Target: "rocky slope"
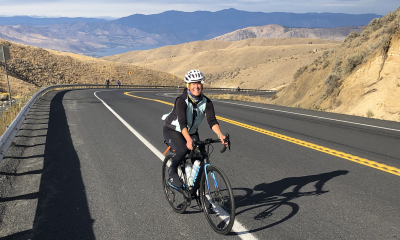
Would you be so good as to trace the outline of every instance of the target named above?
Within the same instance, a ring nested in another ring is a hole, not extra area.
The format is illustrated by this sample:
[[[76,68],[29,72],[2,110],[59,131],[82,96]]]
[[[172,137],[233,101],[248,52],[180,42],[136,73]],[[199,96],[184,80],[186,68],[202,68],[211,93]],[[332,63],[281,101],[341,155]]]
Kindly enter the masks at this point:
[[[252,38],[316,38],[341,41],[345,39],[350,32],[355,32],[359,33],[363,30],[363,26],[348,27],[328,28],[290,28],[275,24],[270,25],[253,27],[249,27],[242,29],[214,38],[214,40],[229,41],[238,41],[247,39]]]
[[[104,84],[107,77],[111,79],[111,84],[115,84],[117,80],[121,80],[122,84],[157,85],[165,84],[170,85],[179,83],[183,80],[177,77],[171,79],[171,74],[164,72],[153,70],[130,64],[112,62],[70,53],[65,53],[18,44],[0,39],[0,45],[10,45],[11,58],[7,63],[7,67],[12,91],[16,94],[20,94],[20,91],[25,91],[36,86],[43,86],[57,84],[73,84],[77,83],[88,84]],[[0,62],[0,79],[2,79],[0,87],[3,92],[7,91],[6,86],[4,66],[4,62]],[[129,77],[128,71],[133,71],[132,77]]]
[[[330,111],[334,112],[396,121],[400,121],[400,13],[400,8],[382,18],[375,19],[359,34],[354,33],[349,35],[340,46],[325,52],[311,64],[298,69],[295,76],[296,80],[278,95],[277,99],[271,102],[277,104]]]

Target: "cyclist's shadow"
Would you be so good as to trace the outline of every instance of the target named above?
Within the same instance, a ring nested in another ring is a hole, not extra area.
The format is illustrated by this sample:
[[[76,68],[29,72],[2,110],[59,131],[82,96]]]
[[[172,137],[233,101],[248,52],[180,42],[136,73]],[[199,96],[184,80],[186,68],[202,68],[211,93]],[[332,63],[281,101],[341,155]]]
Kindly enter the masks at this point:
[[[290,201],[297,198],[307,196],[317,196],[328,192],[327,190],[323,190],[324,184],[331,179],[348,173],[348,171],[340,170],[331,172],[301,177],[293,177],[287,178],[271,183],[262,183],[255,186],[254,189],[244,188],[234,188],[236,211],[236,216],[245,221],[248,228],[250,227],[249,232],[255,232],[266,229],[279,224],[295,216],[301,207],[299,205]],[[316,182],[312,191],[299,192],[303,187],[314,182]],[[293,187],[292,191],[288,190]]]

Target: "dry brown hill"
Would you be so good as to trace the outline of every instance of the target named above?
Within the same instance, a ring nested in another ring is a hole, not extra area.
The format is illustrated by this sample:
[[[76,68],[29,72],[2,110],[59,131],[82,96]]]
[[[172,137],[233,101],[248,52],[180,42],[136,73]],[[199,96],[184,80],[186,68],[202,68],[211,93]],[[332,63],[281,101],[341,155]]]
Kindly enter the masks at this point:
[[[115,84],[118,79],[124,84],[162,85],[160,84],[175,85],[183,79],[175,78],[171,78],[171,74],[130,64],[112,62],[95,58],[74,54],[42,49],[41,48],[18,44],[0,39],[0,45],[10,45],[11,60],[7,61],[7,66],[12,94],[19,94],[35,87],[56,84],[73,84],[77,83],[86,84],[104,84],[107,77],[111,79],[111,84]],[[4,66],[4,62],[0,62],[0,89],[3,93],[7,91],[7,87]],[[130,79],[128,72],[133,71],[132,77]]]
[[[233,32],[225,34],[221,36],[214,38],[214,40],[227,41],[238,41],[247,39],[252,38],[316,38],[341,41],[345,39],[350,32],[355,32],[360,33],[365,26],[352,26],[348,27],[328,28],[290,28],[275,24],[261,26],[249,27],[242,29],[237,30]]]
[[[207,78],[206,85],[217,87],[233,87],[271,89],[293,81],[293,75],[299,67],[310,64],[317,57],[321,55],[324,50],[332,48],[341,43],[336,41],[317,39],[286,39],[250,39],[234,42],[211,40],[194,42],[171,46],[167,46],[155,49],[143,51],[135,51],[102,58],[106,60],[135,64],[141,66],[171,73],[183,78],[186,72],[191,69],[196,68],[204,72]]]
[[[295,76],[296,80],[280,93],[274,103],[289,106],[298,106],[305,108],[321,109],[333,112],[391,120],[400,121],[400,8],[380,19],[375,19],[365,28],[361,34],[351,33],[340,46],[325,52],[311,64],[299,69]]]

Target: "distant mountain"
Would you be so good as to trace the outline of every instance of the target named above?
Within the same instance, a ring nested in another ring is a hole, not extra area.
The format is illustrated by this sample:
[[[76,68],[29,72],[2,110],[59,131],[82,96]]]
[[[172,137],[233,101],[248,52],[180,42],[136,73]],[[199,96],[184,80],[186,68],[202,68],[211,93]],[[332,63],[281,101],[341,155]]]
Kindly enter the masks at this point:
[[[169,39],[165,39],[158,34],[151,34],[129,26],[113,23],[88,23],[78,22],[80,23],[64,24],[57,24],[41,26],[35,26],[48,32],[52,32],[72,38],[87,42],[94,42],[105,45],[103,47],[119,47],[117,46],[131,47],[141,45],[165,45],[173,43]]]
[[[381,15],[371,14],[360,14],[322,13],[306,13],[302,14],[296,13],[283,13],[279,12],[269,13],[240,11],[232,8],[216,12],[201,11],[191,12],[169,11],[158,14],[148,15],[137,14],[115,20],[111,22],[125,25],[139,29],[145,32],[158,34],[168,37],[173,37],[177,39],[177,43],[181,43],[194,41],[211,39],[216,37],[233,31],[251,26],[262,26],[272,24],[278,24],[286,27],[307,28],[334,28],[348,26],[366,26],[372,19],[382,17]]]
[[[165,45],[169,44],[168,40],[156,34],[149,34],[134,28],[123,25],[108,23],[81,23],[63,24],[58,24],[39,26],[26,26],[22,25],[12,26],[0,26],[0,38],[7,40],[48,49],[91,55],[100,49],[118,47],[132,47],[146,45]]]
[[[108,20],[97,18],[81,18],[83,17],[73,18],[62,17],[58,18],[47,18],[23,16],[4,17],[0,16],[0,25],[25,25],[29,26],[44,25],[59,24],[66,23],[70,23],[83,22],[87,23],[100,22],[107,22]]]
[[[330,13],[307,13],[303,14],[289,13],[269,13],[240,11],[235,9],[228,9],[216,12],[201,11],[193,12],[168,11],[159,14],[147,15],[137,14],[111,21],[94,18],[44,18],[22,17],[0,17],[0,38],[25,44],[56,50],[90,55],[104,48],[134,48],[148,46],[158,47],[168,45],[174,45],[183,43],[210,39],[241,29],[252,26],[264,26],[270,24],[278,24],[290,28],[335,28],[347,26],[365,26],[373,19],[381,16],[373,14],[363,14],[359,15]]]
[[[238,41],[247,39],[252,38],[316,38],[330,40],[344,40],[348,36],[350,32],[355,32],[360,33],[364,27],[362,26],[347,27],[329,28],[290,28],[275,24],[270,25],[254,27],[249,27],[231,32],[218,37],[214,38],[214,40],[227,41]]]

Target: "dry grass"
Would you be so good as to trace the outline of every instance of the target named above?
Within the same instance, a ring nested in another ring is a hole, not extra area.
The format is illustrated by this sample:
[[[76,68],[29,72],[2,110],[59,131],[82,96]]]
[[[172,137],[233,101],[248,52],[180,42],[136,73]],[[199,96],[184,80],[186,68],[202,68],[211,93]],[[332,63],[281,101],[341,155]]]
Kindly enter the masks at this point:
[[[351,33],[340,46],[333,49],[328,53],[322,55],[320,59],[316,58],[315,61],[298,69],[295,80],[285,90],[278,94],[278,98],[270,102],[288,106],[300,105],[305,108],[312,108],[312,106],[318,106],[324,110],[336,112],[354,114],[363,117],[368,110],[374,113],[375,117],[391,120],[400,121],[399,108],[400,110],[399,94],[393,86],[397,83],[400,58],[398,51],[400,43],[400,8],[380,19],[374,19],[366,26],[361,34]]]
[[[1,111],[0,124],[0,134],[1,136],[16,117],[27,102],[31,99],[34,94],[38,92],[41,88],[33,88],[33,89],[23,94],[19,95],[17,101],[10,107],[8,107],[6,111],[2,112]],[[8,93],[2,93],[1,96],[3,96],[3,95],[8,97]]]
[[[262,103],[266,103],[268,102],[268,98],[259,96],[253,96],[238,94],[207,94],[207,98],[208,97],[211,99],[223,99],[241,101],[253,102]]]
[[[58,84],[105,84],[105,79],[109,78],[114,85],[118,79],[125,85],[177,85],[182,82],[182,78],[176,77],[172,78],[170,73],[163,72],[142,67],[131,64],[112,62],[70,53],[65,53],[28,46],[5,41],[0,39],[0,45],[10,45],[11,60],[7,61],[7,66],[12,96],[16,96],[29,91],[34,87]],[[0,78],[5,79],[4,63],[0,61]],[[5,81],[0,83],[0,92],[7,92],[7,85]],[[133,72],[132,77],[129,76],[129,71]]]
[[[366,117],[370,118],[374,117],[375,114],[369,109],[366,114]]]
[[[330,75],[329,74],[325,80],[324,81],[325,86],[326,84],[326,89],[324,95],[324,97],[331,95],[334,90],[339,84],[340,76],[336,74],[332,73]]]
[[[341,42],[318,39],[282,39],[251,39],[234,42],[219,41],[213,40],[195,42],[184,44],[163,47],[156,49],[144,51],[136,51],[102,58],[109,60],[128,63],[133,63],[145,67],[156,69],[161,71],[170,72],[178,76],[183,77],[189,69],[196,68],[205,73],[207,79],[206,86],[217,87],[251,88],[270,89],[283,85],[283,83],[290,84],[293,80],[293,76],[298,68],[311,63],[318,57],[323,55],[325,50],[331,49],[335,46],[338,46]],[[313,44],[308,44],[311,40]]]

